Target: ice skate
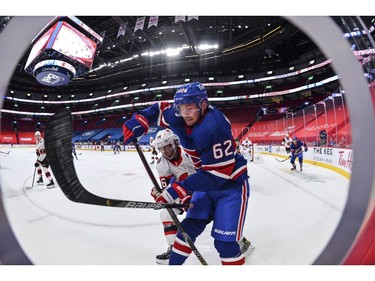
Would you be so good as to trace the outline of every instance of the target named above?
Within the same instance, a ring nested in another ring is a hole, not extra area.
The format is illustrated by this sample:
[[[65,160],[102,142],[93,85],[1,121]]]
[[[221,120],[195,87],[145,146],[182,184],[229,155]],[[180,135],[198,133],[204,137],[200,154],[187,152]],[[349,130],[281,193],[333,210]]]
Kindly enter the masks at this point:
[[[171,255],[172,247],[173,246],[169,246],[167,250],[167,251],[162,254],[156,256],[156,263],[162,265],[168,265],[170,256]]]
[[[39,185],[43,185],[43,180],[41,176],[36,183]]]
[[[301,165],[300,167],[300,171],[303,171],[303,169]]]
[[[292,165],[294,166],[290,169],[292,170],[296,170],[296,165]]]
[[[55,187],[53,180],[51,180],[50,183],[49,183],[46,185],[48,189],[56,188]]]
[[[240,246],[240,250],[242,254],[246,257],[250,255],[254,250],[255,248],[250,241],[249,241],[244,237],[243,239],[238,242]]]

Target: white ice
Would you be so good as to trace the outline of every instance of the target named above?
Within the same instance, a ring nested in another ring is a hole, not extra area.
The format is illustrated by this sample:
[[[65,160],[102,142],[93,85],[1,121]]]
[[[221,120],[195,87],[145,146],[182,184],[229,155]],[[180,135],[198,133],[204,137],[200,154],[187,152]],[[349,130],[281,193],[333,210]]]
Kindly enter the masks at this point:
[[[58,187],[49,190],[44,186],[35,186],[30,190],[25,189],[32,184],[35,156],[34,148],[14,148],[9,155],[1,154],[1,186],[5,209],[13,230],[22,248],[33,263],[39,265],[156,265],[155,256],[165,251],[167,246],[159,216],[160,211],[151,209],[133,209],[88,205],[69,201]],[[325,247],[334,232],[341,217],[347,198],[349,181],[335,172],[305,163],[303,172],[290,170],[291,165],[288,161],[281,163],[276,161],[275,157],[263,155],[264,162],[249,163],[248,167],[250,176],[251,193],[244,231],[244,236],[254,244],[255,250],[246,260],[246,265],[311,265]],[[78,160],[74,160],[76,171],[83,186],[93,193],[106,198],[145,201],[152,201],[150,194],[152,184],[136,152],[122,152],[116,155],[111,151],[96,151],[78,150]],[[195,243],[199,251],[209,265],[220,265],[220,260],[213,244],[210,224]],[[199,261],[193,253],[186,261],[186,265],[200,265]],[[150,160],[151,156],[150,152],[145,152],[146,159]],[[156,176],[155,166],[151,165],[153,170]]]

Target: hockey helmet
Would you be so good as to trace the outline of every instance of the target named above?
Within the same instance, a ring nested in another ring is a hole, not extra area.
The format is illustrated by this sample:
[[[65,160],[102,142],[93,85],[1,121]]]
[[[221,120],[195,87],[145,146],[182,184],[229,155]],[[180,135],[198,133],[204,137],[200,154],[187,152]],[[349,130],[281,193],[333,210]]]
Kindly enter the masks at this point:
[[[159,149],[169,144],[173,144],[174,145],[176,139],[174,133],[169,129],[164,129],[166,130],[161,130],[156,134],[155,141],[155,145],[157,149]]]
[[[165,129],[158,132],[156,135],[154,143],[155,143],[155,147],[161,152],[169,159],[172,159],[175,154],[176,150],[176,144],[177,140],[173,132],[169,129]],[[168,147],[166,147],[170,145],[172,146]]]
[[[174,98],[174,104],[175,112],[176,116],[181,116],[179,108],[179,105],[184,104],[196,104],[199,109],[201,109],[203,101],[208,101],[208,96],[205,87],[198,82],[192,82],[194,83],[185,84],[180,87],[176,92]]]
[[[297,140],[298,139],[295,135],[293,138],[293,140]]]
[[[35,132],[35,137],[37,137],[37,136],[41,137],[41,133],[38,131]]]

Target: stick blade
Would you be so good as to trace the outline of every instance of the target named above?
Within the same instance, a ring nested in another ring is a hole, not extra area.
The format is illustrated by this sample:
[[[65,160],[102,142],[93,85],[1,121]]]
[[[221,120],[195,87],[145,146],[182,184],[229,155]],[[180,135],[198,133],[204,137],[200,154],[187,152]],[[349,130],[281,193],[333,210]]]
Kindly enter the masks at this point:
[[[107,205],[107,199],[95,195],[86,190],[79,181],[73,162],[72,149],[71,140],[72,142],[73,120],[70,110],[64,109],[55,113],[48,121],[46,125],[45,138],[46,156],[58,184],[65,195],[68,199],[75,202],[97,205]]]

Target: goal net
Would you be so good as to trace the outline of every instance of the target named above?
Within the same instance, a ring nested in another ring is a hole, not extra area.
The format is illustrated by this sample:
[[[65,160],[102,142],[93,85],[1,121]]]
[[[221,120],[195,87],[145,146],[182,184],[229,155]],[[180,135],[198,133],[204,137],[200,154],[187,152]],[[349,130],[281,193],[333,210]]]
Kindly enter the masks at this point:
[[[253,143],[252,146],[252,158],[253,162],[257,163],[264,162],[264,159],[261,154],[259,148],[258,150],[258,146],[257,143]]]

